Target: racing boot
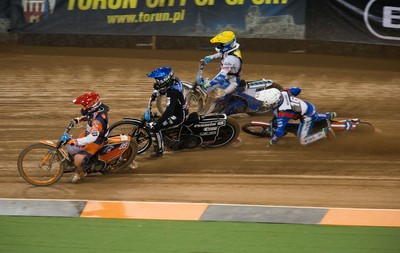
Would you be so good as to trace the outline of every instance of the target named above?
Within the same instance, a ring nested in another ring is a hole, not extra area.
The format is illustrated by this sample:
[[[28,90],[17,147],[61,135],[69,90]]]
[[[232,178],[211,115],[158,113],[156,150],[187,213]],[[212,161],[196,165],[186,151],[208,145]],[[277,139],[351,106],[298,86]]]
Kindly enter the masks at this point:
[[[327,138],[331,139],[335,139],[336,138],[336,134],[335,133],[331,127],[326,127],[321,131],[323,131],[326,137]]]
[[[163,153],[159,151],[158,147],[156,146],[154,146],[154,152],[150,153],[149,157],[152,158],[159,158],[163,156]]]
[[[326,115],[327,119],[332,120],[337,117],[337,116],[336,112],[327,112]]]
[[[82,180],[83,178],[87,176],[87,173],[83,171],[75,170],[76,171],[72,174],[70,182],[73,183],[77,183],[77,182]]]

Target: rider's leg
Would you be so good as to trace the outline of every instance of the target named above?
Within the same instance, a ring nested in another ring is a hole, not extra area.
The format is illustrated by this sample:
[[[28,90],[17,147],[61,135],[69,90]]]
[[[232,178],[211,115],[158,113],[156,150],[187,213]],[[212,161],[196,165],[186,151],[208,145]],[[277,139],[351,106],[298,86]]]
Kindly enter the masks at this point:
[[[236,82],[230,82],[227,86],[223,86],[223,87],[225,94],[230,94],[235,92],[238,86],[238,83]]]
[[[75,171],[73,175],[72,174],[71,183],[75,183],[87,175],[86,171],[84,170],[87,168],[90,158],[101,149],[102,145],[101,145],[94,143],[90,143],[83,147],[79,152],[74,155],[74,161]]]
[[[332,139],[336,138],[336,135],[332,128],[330,126],[330,121],[334,119],[337,115],[336,112],[328,112],[326,113],[320,113],[316,114],[318,115],[316,122],[318,121],[318,122],[323,120],[327,122],[327,127],[323,128],[324,134],[325,132],[326,137],[330,137],[328,138]]]
[[[163,155],[164,149],[164,144],[162,135],[161,131],[156,131],[158,132],[151,132],[152,143],[154,150],[151,154],[150,152],[150,157],[160,157]]]
[[[212,90],[208,91],[207,90],[208,95],[205,103],[205,107],[202,112],[201,114],[206,115],[215,112],[219,113],[225,110],[226,107],[230,98],[237,88],[238,86],[237,76],[233,79],[226,79],[224,80],[219,84],[212,87]]]
[[[75,171],[71,178],[71,182],[74,183],[78,182],[81,179],[85,176],[84,170],[82,165],[83,161],[84,160],[86,155],[84,154],[79,153],[74,155],[74,161]]]
[[[315,142],[326,137],[326,133],[323,130],[313,134],[311,134],[312,128],[314,124],[318,117],[315,113],[314,115],[308,116],[304,116],[300,123],[298,131],[298,136],[299,140],[302,145],[307,145],[311,143]]]
[[[317,121],[329,119],[330,120],[332,120],[337,117],[337,116],[336,112],[329,112],[325,113],[318,113],[318,116]]]
[[[229,102],[224,111],[224,114],[229,115],[239,113],[244,113],[246,110],[246,105],[243,101],[239,100],[236,100]]]
[[[172,116],[166,119],[165,121],[155,124],[151,132],[153,146],[155,151],[151,153],[149,157],[160,157],[163,155],[164,149],[164,144],[162,130],[164,130],[176,127],[182,124],[183,124],[186,119],[186,112],[184,112],[183,118],[179,118],[175,116]]]

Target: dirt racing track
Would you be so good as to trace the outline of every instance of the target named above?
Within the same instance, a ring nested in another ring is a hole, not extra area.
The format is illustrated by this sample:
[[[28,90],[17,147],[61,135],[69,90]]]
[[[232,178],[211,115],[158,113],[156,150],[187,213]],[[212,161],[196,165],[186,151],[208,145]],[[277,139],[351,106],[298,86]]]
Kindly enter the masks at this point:
[[[285,137],[275,149],[266,149],[266,139],[254,137],[242,132],[240,136],[245,142],[240,146],[217,149],[199,149],[182,152],[167,152],[161,160],[149,160],[146,155],[139,155],[136,160],[139,164],[139,168],[116,175],[90,175],[81,183],[75,185],[68,183],[68,174],[51,187],[36,187],[28,184],[19,176],[16,166],[18,154],[24,147],[41,139],[56,140],[79,110],[71,101],[83,92],[96,91],[101,94],[104,102],[110,106],[110,123],[116,122],[124,117],[141,117],[152,90],[152,81],[146,77],[146,73],[161,65],[169,65],[173,67],[177,76],[183,80],[194,81],[199,58],[213,52],[201,51],[162,51],[158,50],[33,47],[2,44],[0,48],[0,129],[2,144],[0,148],[0,199],[26,199],[110,201],[200,203],[210,205],[229,204],[328,208],[400,209],[400,146],[398,98],[400,91],[400,61],[391,60],[299,54],[282,54],[243,52],[245,64],[242,77],[247,80],[266,78],[274,80],[285,86],[300,86],[303,90],[300,97],[314,103],[320,112],[336,111],[341,118],[362,118],[378,128],[378,134],[365,136],[342,137],[334,141],[328,140],[304,147],[292,136]],[[241,124],[253,120],[269,120],[270,115],[236,118]],[[211,63],[204,73],[211,78],[218,71],[218,63]],[[392,221],[394,226],[400,219],[397,211]],[[76,134],[83,129],[75,129]]]

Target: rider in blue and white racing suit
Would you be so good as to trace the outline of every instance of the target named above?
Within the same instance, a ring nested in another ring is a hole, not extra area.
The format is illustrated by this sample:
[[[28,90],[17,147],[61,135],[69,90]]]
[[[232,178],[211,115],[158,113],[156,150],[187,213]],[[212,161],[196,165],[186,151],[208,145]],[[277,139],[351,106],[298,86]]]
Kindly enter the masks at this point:
[[[207,111],[210,112],[214,109],[216,103],[223,101],[227,102],[232,94],[237,88],[240,82],[240,77],[242,70],[242,59],[241,52],[239,49],[240,44],[237,43],[235,34],[231,31],[225,31],[213,37],[210,41],[212,44],[216,43],[219,45],[215,48],[218,53],[211,55],[207,56],[203,59],[199,60],[201,65],[205,65],[215,59],[221,59],[221,67],[220,71],[212,80],[204,82],[202,85],[202,87],[208,94],[218,87],[224,90],[224,94],[218,96],[214,103]]]
[[[324,119],[332,119],[336,116],[336,112],[321,113],[317,113],[315,106],[309,102],[302,100],[296,97],[301,93],[301,89],[298,87],[294,87],[280,91],[274,88],[260,91],[256,93],[256,99],[264,102],[268,106],[274,109],[274,116],[272,124],[275,124],[276,127],[267,147],[275,146],[281,138],[286,134],[286,126],[290,120],[300,120],[297,136],[302,145],[306,145],[317,141],[327,137],[328,133],[332,133],[330,127],[325,127],[319,132],[311,134],[315,122]]]

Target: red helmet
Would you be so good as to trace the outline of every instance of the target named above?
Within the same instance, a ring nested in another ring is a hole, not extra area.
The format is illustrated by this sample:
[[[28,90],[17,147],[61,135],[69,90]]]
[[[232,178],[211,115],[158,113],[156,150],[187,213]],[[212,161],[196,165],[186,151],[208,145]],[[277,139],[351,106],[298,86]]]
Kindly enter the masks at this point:
[[[73,101],[74,104],[81,104],[84,110],[87,110],[91,108],[97,108],[101,103],[100,95],[98,93],[94,92],[88,92],[78,97],[74,100]]]

